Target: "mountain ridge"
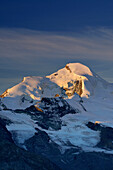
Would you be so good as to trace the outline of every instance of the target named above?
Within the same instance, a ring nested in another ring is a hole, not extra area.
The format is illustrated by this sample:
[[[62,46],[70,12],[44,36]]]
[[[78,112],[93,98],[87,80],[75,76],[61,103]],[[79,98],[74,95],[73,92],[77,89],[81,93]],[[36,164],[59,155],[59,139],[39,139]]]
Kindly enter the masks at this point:
[[[15,95],[21,95],[22,93],[20,88],[19,91],[17,87],[17,89],[15,88],[23,83],[25,85],[24,83],[26,83],[26,86],[29,85],[31,89],[30,90],[32,91],[34,87],[35,90],[39,88],[40,91],[41,89],[40,85],[42,85],[42,87],[45,83],[47,87],[49,84],[50,83],[56,83],[52,85],[54,86],[55,84],[61,87],[63,87],[67,86],[67,83],[71,83],[72,82],[66,82],[68,81],[86,80],[90,79],[90,77],[94,77],[95,80],[92,81],[94,81],[99,80],[103,82],[105,86],[110,83],[101,78],[96,74],[92,71],[86,66],[82,64],[78,63],[68,63],[70,64],[66,64],[66,66],[62,69],[61,69],[56,72],[51,74],[51,75],[43,77],[35,76],[24,77],[22,81],[18,84],[11,88],[6,90],[1,96],[2,98],[8,96],[8,92],[9,94],[9,96],[13,96],[14,98],[13,90],[15,93],[15,91],[19,92]],[[63,77],[63,76],[67,78],[67,81]],[[22,91],[25,91],[25,86],[23,90],[22,88]],[[96,82],[93,82],[93,86],[95,83]],[[72,78],[68,78],[68,76],[70,77]],[[59,77],[56,79],[54,78]],[[60,75],[57,74],[59,73]],[[59,82],[60,80],[60,84]],[[70,73],[72,74],[69,74]],[[53,80],[54,79],[56,80]],[[50,81],[52,82],[49,82]],[[20,92],[20,94],[19,93]]]
[[[93,158],[97,163],[97,159],[101,161],[104,160],[107,164],[110,162],[110,167],[112,170],[113,160],[113,148],[112,144],[113,138],[112,131],[113,133],[113,103],[112,105],[113,97],[113,85],[105,81],[87,67],[79,63],[68,63],[65,67],[50,75],[45,77],[33,76],[24,78],[22,82],[4,92],[0,99],[0,118],[5,121],[4,127],[10,135],[12,138],[13,143],[10,143],[12,149],[12,145],[14,145],[15,151],[17,147],[23,149],[23,156],[25,150],[34,154],[33,159],[31,159],[30,165],[32,168],[32,160],[34,159],[33,165],[35,162],[36,155],[42,155],[42,159],[49,160],[51,165],[56,164],[56,167],[67,170],[71,167],[72,170],[76,168],[81,169],[80,162],[84,165],[83,158],[87,161],[86,170],[87,170],[89,166],[93,169],[96,169],[96,164],[92,162]],[[26,169],[30,160],[28,159],[25,165]],[[100,164],[99,168],[108,166]],[[23,166],[23,161],[19,160],[21,165]],[[7,166],[11,167],[10,160]],[[5,148],[1,148],[3,153]],[[106,157],[110,159],[106,162]],[[4,163],[3,167],[7,167]],[[1,138],[5,136],[2,134]],[[92,156],[88,159],[89,155]],[[8,154],[10,151],[8,148]],[[11,149],[11,155],[13,152]],[[24,160],[26,157],[26,153],[25,155]],[[7,134],[7,139],[9,135]]]

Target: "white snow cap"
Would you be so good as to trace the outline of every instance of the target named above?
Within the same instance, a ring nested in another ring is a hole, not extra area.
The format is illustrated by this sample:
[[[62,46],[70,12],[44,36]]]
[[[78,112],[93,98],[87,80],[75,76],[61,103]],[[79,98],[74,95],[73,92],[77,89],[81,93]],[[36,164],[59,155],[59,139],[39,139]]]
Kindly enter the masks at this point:
[[[45,77],[32,76],[30,77],[25,77],[22,82],[21,82],[15,86],[9,89],[5,92],[3,93],[2,97],[4,97],[2,101],[9,108],[10,106],[10,108],[15,106],[17,109],[17,106],[21,108],[31,105],[32,100],[38,101],[43,97],[48,97],[63,96],[64,94],[65,93],[61,90],[64,89],[66,90],[67,97],[73,96],[76,93],[83,97],[87,98],[93,96],[97,96],[104,93],[105,97],[107,93],[111,93],[111,89],[113,90],[112,88],[109,88],[110,84],[101,78],[92,71],[86,66],[82,64],[78,63],[70,63],[65,66],[65,67],[50,75]],[[22,98],[23,102],[21,100]],[[11,103],[10,101],[11,98]]]
[[[65,66],[69,67],[72,72],[78,75],[85,76],[83,75],[88,75],[93,76],[93,74],[90,69],[86,66],[80,63],[70,63]]]
[[[59,70],[55,73],[54,73],[49,76],[47,76],[51,81],[55,83],[59,86],[71,90],[73,85],[73,89],[77,84],[75,83],[79,83],[78,84],[77,88],[81,88],[81,91],[80,96],[83,97],[88,97],[93,95],[97,92],[95,91],[98,90],[98,92],[107,87],[109,83],[108,83],[97,75],[86,66],[82,64],[78,63],[68,63],[64,68]],[[78,93],[79,95],[79,92]]]

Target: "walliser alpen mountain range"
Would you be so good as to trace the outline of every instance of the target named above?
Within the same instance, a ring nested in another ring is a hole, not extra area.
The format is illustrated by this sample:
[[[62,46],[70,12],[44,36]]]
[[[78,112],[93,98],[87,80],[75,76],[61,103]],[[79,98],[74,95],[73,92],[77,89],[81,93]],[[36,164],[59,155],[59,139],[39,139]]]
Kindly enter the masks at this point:
[[[113,169],[113,84],[104,80],[89,68],[83,64],[77,63],[69,63],[63,68],[48,76],[42,77],[36,76],[24,77],[22,82],[11,88],[6,90],[0,97],[0,125],[1,129],[0,138],[1,154],[0,165],[1,169],[25,169],[29,170],[36,169],[61,169],[66,170],[70,169],[75,170],[86,169],[84,170],[93,169]]]

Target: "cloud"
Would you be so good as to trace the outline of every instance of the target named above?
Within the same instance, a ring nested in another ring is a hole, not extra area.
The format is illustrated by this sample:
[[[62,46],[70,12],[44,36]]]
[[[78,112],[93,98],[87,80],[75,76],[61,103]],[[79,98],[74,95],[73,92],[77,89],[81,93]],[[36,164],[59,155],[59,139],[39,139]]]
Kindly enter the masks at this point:
[[[93,59],[112,60],[113,62],[113,31],[109,29],[107,29],[101,28],[103,29],[92,30],[90,29],[83,33],[84,32],[77,34],[66,35],[66,32],[64,35],[56,33],[52,33],[35,31],[18,29],[14,30],[0,29],[0,58],[8,58],[16,60],[24,59],[23,60],[25,63],[27,58],[27,62],[31,62],[31,59],[37,59],[41,57],[48,58],[68,58],[75,59],[73,58],[84,59],[82,58]]]

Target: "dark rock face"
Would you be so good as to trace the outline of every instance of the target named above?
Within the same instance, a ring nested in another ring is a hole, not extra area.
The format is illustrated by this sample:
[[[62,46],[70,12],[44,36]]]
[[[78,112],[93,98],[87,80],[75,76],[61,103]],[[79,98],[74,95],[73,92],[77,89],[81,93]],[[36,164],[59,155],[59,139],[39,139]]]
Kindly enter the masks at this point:
[[[24,149],[22,149],[23,145],[19,147],[18,143],[16,145],[12,138],[11,133],[5,128],[6,124],[10,124],[11,122],[5,119],[0,119],[0,170],[38,170],[56,170],[60,169],[65,170],[101,170],[113,170],[113,155],[97,152],[85,152],[81,150],[81,148],[73,146],[71,143],[68,143],[68,149],[64,150],[61,150],[60,146],[50,139],[47,133],[42,130],[36,129],[37,131],[34,136],[24,142]],[[20,115],[22,113],[30,115],[33,120],[35,120],[38,125],[43,129],[47,129],[51,128],[54,130],[59,130],[62,125],[61,117],[67,114],[71,113],[75,114],[80,111],[77,109],[73,109],[61,96],[56,98],[43,98],[40,103],[36,106],[32,105],[32,106],[24,110],[12,110]],[[97,147],[102,148],[109,150],[113,150],[113,143],[112,145],[113,137],[113,129],[108,127],[101,126],[100,124],[95,124],[90,121],[87,125],[88,129],[89,128],[96,131],[100,131],[100,141],[97,145]],[[82,105],[82,101],[81,102]]]
[[[68,104],[62,97],[58,97],[56,98],[42,98],[42,100],[38,103],[41,110],[42,110],[43,114],[47,114],[49,117],[52,116],[56,115],[60,117],[64,116],[65,115],[70,113],[74,114],[80,112],[78,109],[75,109]],[[40,114],[40,110],[37,110],[35,106],[34,108],[33,104],[32,106],[24,110],[27,112],[34,112],[38,114],[39,112]],[[16,112],[20,110],[15,110]]]
[[[39,105],[43,112],[40,112],[40,117],[38,117],[37,122],[38,125],[45,129],[48,129],[50,127],[55,130],[59,130],[61,127],[62,123],[60,118],[65,115],[71,113],[75,114],[79,112],[79,110],[75,109],[72,108],[63,98],[59,97],[57,98],[43,98],[39,104]]]
[[[29,139],[24,143],[28,151],[29,149],[29,151],[37,154],[41,154],[48,158],[54,162],[57,162],[57,165],[59,161],[61,156],[61,151],[60,153],[59,146],[57,144],[52,141],[51,140],[46,132],[42,131],[41,131],[37,129],[38,133],[36,133],[33,137]]]
[[[36,120],[38,125],[43,128],[46,129],[48,129],[50,127],[55,130],[59,130],[61,128],[62,122],[60,118],[65,115],[71,113],[71,114],[75,114],[81,111],[77,110],[79,109],[75,109],[70,106],[62,97],[57,97],[59,98],[42,98],[42,99],[39,104],[39,109],[33,105],[28,108],[24,110],[15,110],[16,113],[24,113],[29,114],[32,118],[32,119]]]
[[[4,120],[0,118],[0,141],[2,144],[2,141],[6,141],[12,143],[14,143],[12,139],[12,137],[10,133],[6,128],[5,126],[7,122],[7,121],[5,118]]]
[[[97,124],[95,124],[91,122],[90,122],[86,125],[93,130],[98,131],[96,130],[100,131],[100,141],[97,145],[97,147],[98,147],[109,150],[113,150],[113,128],[109,127],[101,126],[102,125],[95,123]]]
[[[39,104],[40,108],[45,111],[43,112],[50,116],[55,115],[57,115],[61,117],[67,114],[72,113],[74,114],[79,112],[79,110],[77,109],[72,108],[62,97],[59,97],[55,98],[42,98],[41,102]]]
[[[55,170],[59,169],[59,167],[55,165],[46,158],[45,157],[40,155],[40,156],[33,153],[31,153],[22,149],[15,145],[11,137],[11,135],[7,130],[5,127],[5,124],[3,120],[1,118],[0,121],[0,170],[34,170],[38,169],[42,170],[47,170],[52,169],[50,170]]]
[[[37,128],[38,133],[36,133],[33,137],[29,139],[24,143],[28,151],[32,152],[36,154],[41,154],[43,155],[48,159],[56,164],[60,166],[61,169],[69,169],[69,168],[71,164],[72,160],[74,160],[74,156],[73,153],[75,153],[79,151],[80,151],[80,149],[75,147],[73,147],[73,149],[66,150],[66,152],[62,153],[58,145],[53,141],[51,141],[51,140],[46,132],[42,131],[41,131],[38,129]]]
[[[109,170],[107,169],[112,170],[113,168],[113,155],[97,152],[84,152],[80,150],[81,149],[73,146],[71,146],[71,148],[66,150],[64,153],[60,152],[60,150],[57,144],[56,144],[52,141],[50,139],[46,133],[42,131],[38,131],[38,133],[34,136],[25,142],[25,145],[28,150],[36,154],[41,154],[43,155],[51,161],[55,163],[57,165],[59,165],[62,170],[70,170],[68,169],[75,170],[82,170],[80,169],[87,170]]]
[[[72,162],[70,166],[70,170],[72,165],[72,169],[74,170],[74,167],[77,170],[82,170],[80,169],[87,170],[109,170],[107,169],[112,170],[113,168],[113,155],[106,154],[104,153],[93,152],[87,153],[88,152],[83,152],[75,156],[75,158]]]
[[[113,155],[99,152],[83,152],[80,148],[76,147],[75,147],[70,144],[70,149],[68,149],[62,153],[58,145],[53,142],[55,141],[51,141],[48,135],[44,132],[37,129],[38,131],[38,133],[34,136],[25,142],[25,145],[27,149],[34,153],[39,154],[41,153],[47,158],[56,164],[60,166],[61,169],[66,170],[70,169],[73,170],[82,170],[80,169],[87,170],[108,170],[108,169],[112,170],[113,168]],[[91,122],[90,122],[86,125],[93,130],[100,131],[100,135],[101,135],[100,141],[97,145],[97,147],[101,148],[112,149],[113,133],[113,129],[108,127],[104,127],[98,124],[95,124]]]

